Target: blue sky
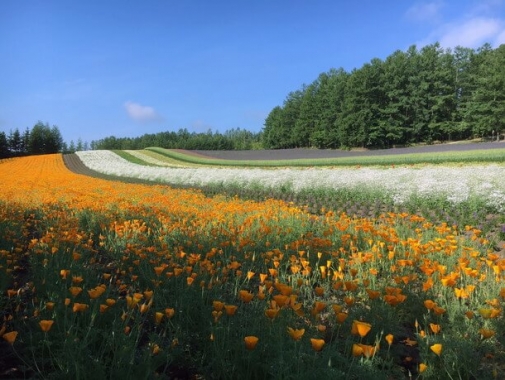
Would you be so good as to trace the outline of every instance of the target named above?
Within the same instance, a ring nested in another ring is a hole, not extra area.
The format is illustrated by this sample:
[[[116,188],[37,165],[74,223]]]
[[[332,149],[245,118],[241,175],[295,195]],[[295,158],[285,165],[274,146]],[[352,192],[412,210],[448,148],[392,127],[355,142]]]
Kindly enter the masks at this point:
[[[233,128],[261,131],[266,116],[274,107],[282,104],[288,93],[314,81],[320,73],[341,67],[350,72],[374,58],[384,59],[397,50],[405,50],[414,43],[419,47],[439,41],[446,48],[458,46],[477,48],[486,42],[496,47],[505,42],[505,0],[440,0],[426,1],[384,0],[341,1],[333,0],[258,0],[252,1],[226,0],[148,0],[144,1],[82,0],[1,0],[0,8],[0,130],[7,133],[16,128],[22,131],[40,121],[58,126],[66,143],[80,139],[90,142],[109,136],[127,137],[186,128],[191,132],[224,131]]]

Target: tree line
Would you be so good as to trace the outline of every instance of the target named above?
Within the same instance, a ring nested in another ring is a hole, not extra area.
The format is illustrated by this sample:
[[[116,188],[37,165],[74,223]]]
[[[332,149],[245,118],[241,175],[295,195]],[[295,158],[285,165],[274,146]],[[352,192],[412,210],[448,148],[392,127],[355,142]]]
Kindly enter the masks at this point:
[[[145,134],[139,137],[133,138],[117,138],[112,136],[96,141],[91,142],[91,149],[116,149],[120,150],[129,149],[142,149],[155,146],[170,149],[207,150],[244,150],[257,149],[261,148],[261,134],[237,128],[229,130],[223,133],[208,131],[205,133],[190,132],[186,129],[181,129],[177,132],[162,132],[151,134]]]
[[[493,50],[488,43],[477,49],[458,47],[444,50],[436,43],[419,49],[414,45],[404,51],[396,51],[384,60],[375,58],[358,69],[347,72],[341,68],[321,73],[314,82],[288,94],[282,106],[274,107],[265,120],[263,130],[257,133],[237,128],[222,133],[209,131],[198,133],[182,129],[143,135],[139,137],[109,137],[88,143],[79,139],[76,146],[72,140],[68,146],[63,140],[57,127],[39,122],[31,130],[27,128],[22,134],[17,128],[8,134],[0,131],[0,158],[61,152],[66,153],[90,149],[141,149],[152,146],[170,149],[219,150],[277,149],[303,147],[330,148],[383,148],[441,141],[460,140],[478,137],[496,139],[505,131],[505,43]]]
[[[418,50],[414,44],[406,51],[396,51],[384,60],[375,58],[358,69],[347,72],[343,69],[333,69],[321,74],[314,82],[288,94],[283,104],[272,109],[265,121],[262,139],[262,147],[272,149],[302,147],[333,148],[350,148],[355,147],[378,148],[480,137],[496,138],[505,131],[505,44],[493,50],[488,43],[476,50],[462,47],[443,50],[437,42]]]
[[[30,155],[45,154],[56,153],[66,151],[67,147],[57,126],[50,127],[47,123],[38,122],[31,130],[28,127],[22,134],[17,127],[8,134],[0,130],[0,158],[5,158]]]

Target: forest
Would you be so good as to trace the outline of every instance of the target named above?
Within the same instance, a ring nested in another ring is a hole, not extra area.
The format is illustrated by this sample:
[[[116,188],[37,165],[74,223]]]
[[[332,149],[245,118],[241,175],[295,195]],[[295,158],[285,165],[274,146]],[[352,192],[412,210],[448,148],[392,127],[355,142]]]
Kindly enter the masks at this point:
[[[282,106],[275,107],[266,118],[262,138],[263,147],[273,149],[303,147],[332,148],[380,148],[474,138],[498,138],[505,130],[505,44],[493,50],[488,43],[476,50],[457,46],[454,50],[444,49],[437,43],[418,49],[413,45],[406,51],[396,51],[384,60],[374,59],[349,73],[342,69],[333,69],[320,75],[314,82],[288,94]]]
[[[0,158],[31,154],[106,149],[141,149],[152,146],[174,149],[205,150],[235,150],[296,148],[345,149],[358,148],[377,149],[478,138],[496,140],[505,133],[505,43],[494,50],[488,43],[477,49],[458,47],[452,50],[441,48],[439,42],[419,49],[414,45],[403,51],[398,50],[383,60],[375,58],[361,67],[348,72],[341,68],[322,73],[310,84],[303,84],[300,89],[289,93],[281,106],[274,107],[269,113],[260,132],[253,132],[237,128],[223,132],[190,132],[184,129],[147,134],[137,137],[120,137],[110,136],[90,143],[79,141],[68,145],[63,141],[58,129],[39,122],[31,129],[21,134],[17,128],[8,135],[0,131]]]

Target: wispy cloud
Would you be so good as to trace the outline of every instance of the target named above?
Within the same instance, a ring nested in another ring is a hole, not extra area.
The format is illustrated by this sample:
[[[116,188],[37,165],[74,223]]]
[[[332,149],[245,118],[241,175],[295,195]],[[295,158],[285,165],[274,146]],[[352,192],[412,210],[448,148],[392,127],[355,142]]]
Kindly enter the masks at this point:
[[[422,46],[436,42],[440,42],[441,46],[445,48],[453,48],[457,46],[462,46],[472,48],[477,48],[481,46],[485,43],[490,43],[494,48],[505,42],[505,17],[500,17],[501,12],[497,9],[503,9],[503,0],[489,0],[480,2],[467,11],[465,15],[457,19],[441,19],[436,28],[423,40],[417,43],[418,46]],[[433,4],[443,4],[438,2],[436,3],[429,3],[422,5],[417,5],[409,9],[405,15],[414,17],[415,12],[419,12],[419,17],[430,17],[430,12],[433,17],[442,15],[437,13],[439,9]]]
[[[505,22],[501,20],[493,18],[477,17],[461,23],[447,23],[433,32],[425,39],[417,44],[421,46],[440,41],[440,45],[444,48],[453,48],[457,46],[461,46],[471,48],[477,48],[481,46],[485,43],[490,43],[494,48],[505,42]]]
[[[500,20],[491,18],[473,18],[460,25],[448,25],[441,34],[439,39],[440,43],[443,47],[454,47],[459,45],[462,46],[474,48],[478,47],[487,42],[494,44],[499,35],[505,32],[504,24]]]
[[[129,117],[134,120],[140,122],[145,122],[162,121],[163,117],[155,111],[153,107],[141,105],[141,104],[129,101],[127,101],[124,105],[126,111]]]
[[[426,3],[417,3],[408,9],[405,15],[408,19],[418,22],[427,22],[425,21],[434,22],[440,20],[441,16],[440,12],[444,4],[442,1],[434,1]]]

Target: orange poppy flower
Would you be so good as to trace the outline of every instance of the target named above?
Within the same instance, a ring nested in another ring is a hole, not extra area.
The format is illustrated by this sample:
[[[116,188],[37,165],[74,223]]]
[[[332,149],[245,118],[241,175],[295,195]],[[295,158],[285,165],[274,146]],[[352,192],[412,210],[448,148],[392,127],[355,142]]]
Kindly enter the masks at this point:
[[[269,318],[273,320],[276,317],[280,310],[279,308],[270,308],[265,310],[265,315]]]
[[[218,300],[214,301],[213,302],[213,309],[217,311],[221,311],[224,307],[224,303],[220,301],[216,301]]]
[[[2,338],[8,342],[8,343],[13,344],[15,341],[18,334],[18,332],[16,331],[13,331],[3,334]]]
[[[365,322],[354,320],[352,326],[351,333],[354,335],[358,335],[363,338],[365,336],[366,336],[371,329],[371,324]]]
[[[479,332],[481,335],[482,339],[487,339],[495,335],[495,331],[493,330],[481,328],[480,330],[479,328]]]
[[[325,302],[317,301],[314,303],[313,310],[315,314],[317,314],[324,310],[326,308],[326,304]]]
[[[282,307],[288,305],[289,301],[290,301],[290,297],[286,295],[278,294],[279,295],[275,295],[272,297],[275,302],[276,302],[277,306]]]
[[[385,339],[387,342],[390,347],[393,344],[394,338],[393,334],[387,334],[385,337]]]
[[[424,301],[424,305],[428,310],[433,309],[436,305],[436,303],[434,301],[430,300],[426,300]]]
[[[175,309],[173,308],[166,308],[165,310],[165,314],[169,320],[170,319],[175,315]]]
[[[342,311],[343,307],[344,306],[333,304],[332,306],[333,310],[335,313],[336,314],[340,313]]]
[[[309,340],[311,341],[311,345],[314,350],[318,352],[322,350],[325,343],[324,339],[320,339],[312,338]]]
[[[348,314],[343,312],[339,312],[336,316],[337,321],[339,324],[343,324],[347,318],[348,316]]]
[[[160,324],[163,318],[164,314],[161,312],[155,312],[154,319],[155,317],[155,324],[158,325]]]
[[[244,303],[248,303],[253,299],[254,295],[248,291],[246,290],[240,290],[239,293],[239,297]]]
[[[370,289],[366,289],[366,291],[370,299],[377,299],[380,295],[380,293],[381,292]]]
[[[82,288],[80,287],[70,287],[69,290],[73,297],[75,297],[81,293],[82,292]]]
[[[290,327],[288,327],[288,333],[291,337],[293,340],[298,341],[301,339],[305,332],[305,329],[294,329]]]
[[[247,336],[244,338],[246,350],[247,349],[250,350],[254,350],[259,340],[259,338],[255,336]]]
[[[238,308],[238,306],[234,305],[224,305],[224,307],[225,311],[228,316],[232,316],[235,315],[236,311]]]
[[[435,344],[431,346],[430,347],[431,351],[433,351],[436,355],[440,356],[443,348],[442,344]]]
[[[74,303],[73,308],[74,309],[72,309],[74,313],[79,312],[83,312],[87,310],[89,306],[90,305],[79,303]]]
[[[441,326],[438,324],[430,323],[429,325],[431,330],[434,334],[438,334],[441,330]]]
[[[54,322],[53,320],[41,320],[39,323],[39,325],[40,327],[43,332],[48,332],[51,328]]]

